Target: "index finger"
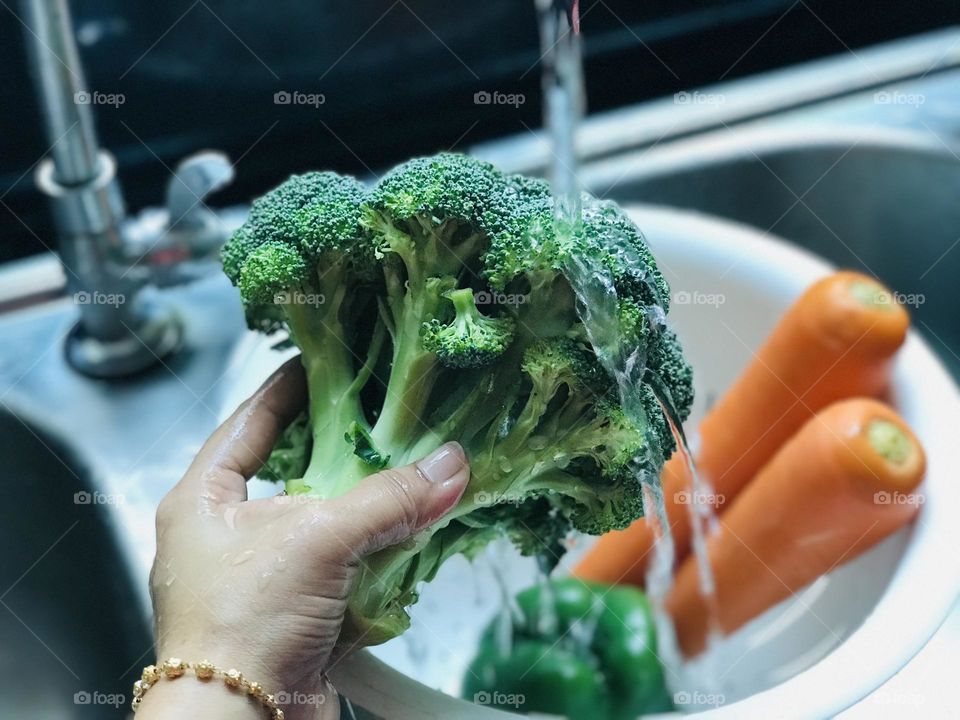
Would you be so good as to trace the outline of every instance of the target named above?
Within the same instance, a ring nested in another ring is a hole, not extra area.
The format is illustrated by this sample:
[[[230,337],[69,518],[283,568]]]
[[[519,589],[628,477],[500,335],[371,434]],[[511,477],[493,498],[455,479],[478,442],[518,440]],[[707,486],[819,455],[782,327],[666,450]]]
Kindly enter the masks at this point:
[[[306,404],[307,392],[304,373],[299,356],[286,362],[265,381],[258,390],[235,411],[208,439],[175,489],[179,493],[215,504],[243,501],[247,498],[246,481],[264,466],[281,432],[293,420]]]

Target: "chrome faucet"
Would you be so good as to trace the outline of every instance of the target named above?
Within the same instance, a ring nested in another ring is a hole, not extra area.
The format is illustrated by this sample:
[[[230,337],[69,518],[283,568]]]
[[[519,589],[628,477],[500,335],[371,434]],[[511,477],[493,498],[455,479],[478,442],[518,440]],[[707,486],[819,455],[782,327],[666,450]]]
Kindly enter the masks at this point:
[[[214,213],[203,203],[205,198],[234,179],[233,167],[224,154],[206,150],[180,162],[167,188],[166,208],[148,208],[135,217],[127,217],[114,157],[98,145],[88,90],[77,48],[67,0],[21,0],[27,47],[51,154],[38,165],[35,178],[39,189],[51,199],[60,255],[71,291],[79,308],[79,320],[66,338],[66,354],[71,365],[82,373],[97,377],[115,377],[134,374],[157,363],[178,348],[182,334],[180,321],[152,288],[189,281],[215,270],[218,248],[243,219],[245,212],[237,207]]]

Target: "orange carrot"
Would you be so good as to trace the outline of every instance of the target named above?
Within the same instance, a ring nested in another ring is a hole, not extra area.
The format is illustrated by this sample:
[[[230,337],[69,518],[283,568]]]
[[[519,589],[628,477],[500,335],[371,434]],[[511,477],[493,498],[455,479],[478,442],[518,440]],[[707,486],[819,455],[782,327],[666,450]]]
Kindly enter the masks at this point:
[[[730,502],[787,439],[817,411],[840,399],[861,396],[875,396],[883,392],[888,384],[892,358],[905,339],[910,317],[889,291],[869,276],[842,270],[815,283],[789,308],[746,369],[703,420],[699,428],[700,450],[695,462],[702,478],[711,486],[717,506]],[[602,537],[573,572],[588,581],[642,585],[656,535],[645,520],[640,520],[628,529]],[[662,486],[677,564],[688,555],[692,533],[686,501],[691,482],[684,459],[676,454],[663,469]]]
[[[719,530],[708,538],[707,550],[714,577],[716,618],[720,631],[727,635],[840,564],[850,560],[909,522],[918,511],[919,496],[914,494],[925,472],[925,457],[921,445],[906,424],[891,408],[873,399],[859,398],[839,402],[818,413],[788,442],[721,516]],[[688,557],[679,570],[665,606],[675,621],[679,645],[687,657],[697,655],[705,646],[709,617],[706,600],[702,597],[696,557]]]

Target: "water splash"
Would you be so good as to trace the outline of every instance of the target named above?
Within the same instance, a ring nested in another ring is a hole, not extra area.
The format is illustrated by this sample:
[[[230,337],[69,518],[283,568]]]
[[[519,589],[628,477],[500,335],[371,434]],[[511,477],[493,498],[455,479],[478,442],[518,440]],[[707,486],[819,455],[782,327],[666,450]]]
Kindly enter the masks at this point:
[[[555,231],[561,243],[570,238],[581,223],[583,210],[581,189],[577,171],[576,133],[585,110],[581,39],[571,26],[564,3],[556,0],[536,0],[542,56],[544,105],[544,124],[549,136],[551,151],[549,175],[554,196]],[[646,358],[635,348],[626,348],[619,333],[617,294],[611,274],[599,264],[574,255],[563,270],[578,299],[578,312],[599,359],[617,382],[624,410],[630,416],[639,419],[641,426],[649,426],[638,388],[645,382]],[[668,536],[668,526],[659,478],[641,474],[645,513],[659,530],[658,537]],[[632,267],[644,268],[645,264],[625,242],[618,251],[623,261]],[[653,563],[666,573],[666,580],[658,584],[669,586],[670,559]],[[653,308],[652,317],[663,320],[662,308]],[[647,458],[637,458],[643,466]],[[667,547],[657,549],[662,555]],[[652,279],[646,279],[652,288]]]
[[[670,406],[661,400],[661,407],[677,446],[676,453],[683,461],[691,499],[688,506],[691,529],[691,551],[697,563],[700,588],[706,606],[707,618],[706,651],[696,663],[681,668],[683,661],[672,634],[671,620],[662,612],[657,613],[658,638],[671,638],[661,642],[659,650],[665,662],[680,670],[678,688],[695,688],[701,692],[720,693],[723,670],[717,666],[718,657],[708,651],[722,638],[713,570],[708,554],[707,539],[719,526],[710,498],[714,498],[711,484],[697,470],[680,422]],[[654,562],[668,562],[667,566],[648,573],[648,592],[660,608],[672,582],[673,543],[667,533],[668,552],[658,552]],[[666,577],[666,586],[650,589],[651,580],[660,583]],[[665,539],[658,536],[658,547]]]
[[[555,231],[560,242],[570,239],[582,222],[583,204],[577,169],[576,132],[584,113],[585,100],[579,27],[571,27],[570,19],[578,25],[577,13],[567,14],[566,3],[555,0],[536,0],[543,64],[544,124],[548,133],[551,150],[549,176],[554,195]],[[626,346],[619,332],[617,292],[610,272],[599,263],[575,255],[563,270],[578,299],[578,313],[587,331],[588,338],[599,359],[617,383],[624,412],[642,427],[650,427],[642,400],[641,388],[646,384],[654,391],[689,475],[694,497],[708,497],[709,486],[697,473],[676,408],[665,385],[647,371],[645,353],[639,348]],[[660,478],[643,468],[662,466],[666,460],[657,441],[651,438],[647,452],[659,455],[635,458],[643,496],[644,513],[657,538],[647,576],[647,590],[657,612],[661,638],[673,638],[670,622],[662,608],[673,579],[674,551]],[[708,600],[712,627],[716,626],[714,581],[706,547],[706,535],[716,522],[711,505],[692,502],[693,553],[697,561],[702,591]],[[640,270],[647,265],[626,242],[615,250],[621,263]],[[662,329],[667,324],[662,304],[646,308],[653,323]],[[664,648],[671,664],[681,661],[675,647]],[[656,299],[660,293],[647,273],[642,278]]]
[[[522,613],[510,589],[506,578],[502,570],[509,561],[508,553],[512,552],[504,542],[497,542],[489,559],[491,572],[501,597],[500,609],[495,622],[495,646],[498,654],[502,657],[508,657],[512,654],[515,627],[522,622]],[[542,569],[542,564],[538,563],[538,582],[542,582],[546,575]]]
[[[557,599],[555,589],[550,580],[550,564],[547,558],[540,555],[537,559],[538,564],[537,583],[540,589],[538,596],[538,603],[536,621],[537,631],[546,637],[556,636],[560,635],[559,624],[559,619],[557,615]]]

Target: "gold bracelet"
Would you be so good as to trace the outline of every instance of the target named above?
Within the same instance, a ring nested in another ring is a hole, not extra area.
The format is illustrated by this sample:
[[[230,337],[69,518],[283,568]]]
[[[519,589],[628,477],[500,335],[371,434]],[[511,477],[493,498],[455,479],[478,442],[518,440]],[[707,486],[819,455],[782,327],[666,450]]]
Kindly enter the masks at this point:
[[[270,712],[270,720],[284,720],[284,712],[279,707],[276,697],[272,694],[267,693],[259,683],[248,681],[241,672],[233,668],[225,670],[205,660],[194,663],[185,662],[179,658],[171,657],[164,661],[160,666],[150,665],[144,668],[140,679],[134,683],[132,709],[135,713],[139,708],[143,698],[148,690],[164,678],[172,680],[183,676],[188,670],[192,670],[197,679],[205,682],[215,678],[221,678],[224,684],[232,690],[243,693],[257,701]]]

